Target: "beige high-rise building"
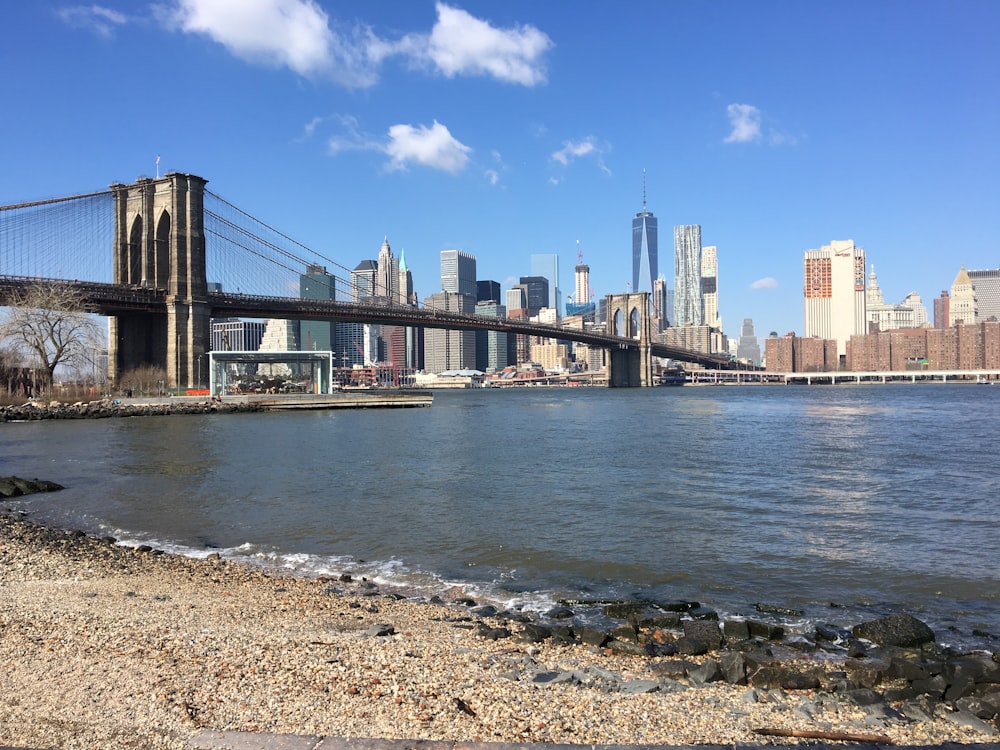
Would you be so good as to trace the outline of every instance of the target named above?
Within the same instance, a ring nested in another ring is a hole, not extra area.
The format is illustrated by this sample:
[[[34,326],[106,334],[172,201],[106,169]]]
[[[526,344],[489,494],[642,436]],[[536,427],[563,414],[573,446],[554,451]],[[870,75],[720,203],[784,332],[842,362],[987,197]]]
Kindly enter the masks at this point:
[[[971,279],[963,264],[951,288],[949,310],[949,328],[959,324],[971,325],[976,323],[977,315],[977,309],[975,291]]]
[[[837,356],[846,356],[847,343],[852,335],[866,334],[865,250],[855,246],[852,240],[834,241],[818,250],[808,250],[804,254],[805,336],[837,340]]]

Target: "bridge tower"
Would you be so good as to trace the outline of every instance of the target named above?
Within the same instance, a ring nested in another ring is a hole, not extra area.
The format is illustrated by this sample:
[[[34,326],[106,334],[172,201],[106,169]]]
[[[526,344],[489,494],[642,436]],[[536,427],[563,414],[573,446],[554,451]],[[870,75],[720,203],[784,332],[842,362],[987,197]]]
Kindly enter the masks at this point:
[[[626,294],[606,295],[607,309],[608,332],[616,336],[631,338],[638,340],[638,346],[613,348],[609,350],[608,365],[608,387],[645,387],[654,385],[652,369],[651,340],[650,292],[631,292]]]
[[[114,382],[127,371],[144,366],[162,367],[166,370],[168,388],[187,388],[195,385],[198,360],[210,347],[210,309],[207,298],[206,246],[204,230],[204,179],[190,174],[170,173],[161,179],[141,178],[132,184],[113,184],[115,225],[113,282],[117,284],[167,289],[167,315],[138,312],[110,317],[109,329],[109,378]]]

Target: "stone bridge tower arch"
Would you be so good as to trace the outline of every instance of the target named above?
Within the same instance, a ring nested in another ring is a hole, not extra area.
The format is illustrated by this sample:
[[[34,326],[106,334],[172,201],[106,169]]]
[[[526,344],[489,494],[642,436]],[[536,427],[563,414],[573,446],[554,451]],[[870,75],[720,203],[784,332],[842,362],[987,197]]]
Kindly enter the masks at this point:
[[[165,315],[139,312],[111,317],[109,325],[109,376],[117,385],[121,376],[133,369],[149,366],[165,369],[167,387],[188,388],[195,384],[198,358],[207,351],[210,340],[210,309],[207,297],[206,247],[204,227],[204,191],[207,180],[190,174],[170,173],[161,179],[141,178],[132,184],[113,184],[115,227],[113,255],[113,282],[117,284],[161,288],[167,291],[167,311]]]
[[[634,347],[624,347],[614,348],[609,351],[608,366],[608,387],[644,387],[654,385],[652,369],[651,343],[650,292],[632,292],[627,294],[607,295],[607,315],[610,331],[613,335],[635,339],[638,344]]]

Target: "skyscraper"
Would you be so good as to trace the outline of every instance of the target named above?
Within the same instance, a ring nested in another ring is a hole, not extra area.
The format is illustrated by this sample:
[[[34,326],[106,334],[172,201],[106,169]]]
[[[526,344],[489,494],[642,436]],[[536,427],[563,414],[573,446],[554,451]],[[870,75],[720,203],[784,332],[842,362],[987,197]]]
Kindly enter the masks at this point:
[[[545,306],[559,311],[561,303],[561,290],[559,276],[559,259],[557,254],[532,254],[530,259],[531,263],[531,276],[547,278],[549,293]]]
[[[683,326],[688,325],[699,326],[706,325],[702,297],[702,260],[701,229],[700,225],[680,225],[674,229],[674,255],[675,277],[673,326]]]
[[[641,212],[637,213],[632,223],[632,291],[652,291],[652,281],[658,278],[658,257],[657,220],[655,216],[647,210],[646,201],[646,183],[644,170],[643,175],[643,207]]]
[[[855,246],[852,240],[832,242],[818,250],[805,251],[804,259],[805,336],[837,340],[837,357],[846,356],[847,343],[852,335],[866,334],[865,250]]]
[[[305,274],[300,275],[300,298],[315,300],[335,300],[335,280],[327,271],[325,267],[318,265],[308,265]],[[299,326],[300,342],[303,350],[318,351],[332,351],[335,339],[335,323],[330,321],[308,320],[302,320]]]
[[[977,322],[989,321],[992,317],[1000,321],[1000,269],[991,269],[989,270],[971,270],[967,272],[972,283],[976,302]]]
[[[761,359],[761,353],[758,339],[755,334],[752,318],[745,318],[743,323],[736,354],[737,359],[753,364],[759,364]]]
[[[972,325],[977,322],[977,303],[975,291],[970,277],[963,264],[951,288],[949,312],[949,328],[959,324]]]
[[[527,299],[526,304],[529,316],[536,316],[542,308],[548,307],[549,293],[549,282],[545,277],[537,276],[529,276],[525,277],[520,277],[520,284],[525,286]]]
[[[441,284],[441,291],[463,294],[472,297],[474,306],[477,292],[476,257],[461,250],[443,250],[440,254]]]
[[[399,280],[399,269],[398,262],[392,252],[386,236],[379,252],[377,262],[375,290],[375,296],[381,300],[392,301],[398,301]]]
[[[718,311],[718,275],[717,248],[713,246],[702,247],[701,280],[701,288],[703,315],[704,324],[716,328],[721,328]]]

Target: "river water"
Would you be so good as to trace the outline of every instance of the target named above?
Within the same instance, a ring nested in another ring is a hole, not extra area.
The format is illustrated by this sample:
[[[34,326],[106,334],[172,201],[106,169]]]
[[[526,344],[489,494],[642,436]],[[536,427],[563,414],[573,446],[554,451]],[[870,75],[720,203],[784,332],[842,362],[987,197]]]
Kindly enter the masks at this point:
[[[895,385],[688,387],[625,390],[549,388],[436,392],[433,407],[423,409],[295,412],[0,424],[0,473],[49,479],[66,485],[66,491],[5,504],[52,523],[202,557],[214,551],[310,575],[351,573],[428,594],[457,589],[510,606],[543,611],[560,599],[692,599],[726,614],[752,614],[759,602],[803,611],[787,623],[793,629],[818,621],[849,625],[878,615],[905,610],[929,623],[945,644],[1000,649],[1000,589],[1000,463],[996,430],[1000,420],[1000,388],[969,385]]]

